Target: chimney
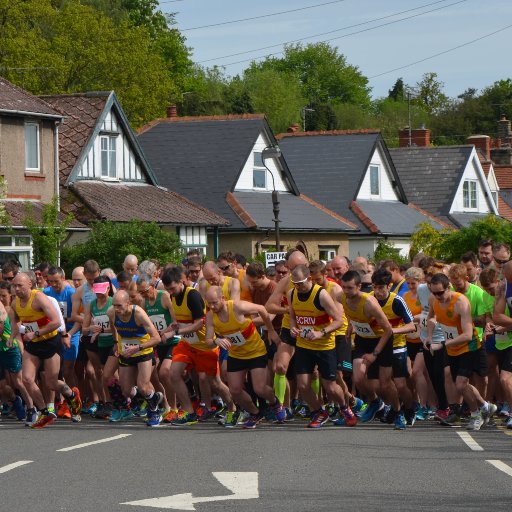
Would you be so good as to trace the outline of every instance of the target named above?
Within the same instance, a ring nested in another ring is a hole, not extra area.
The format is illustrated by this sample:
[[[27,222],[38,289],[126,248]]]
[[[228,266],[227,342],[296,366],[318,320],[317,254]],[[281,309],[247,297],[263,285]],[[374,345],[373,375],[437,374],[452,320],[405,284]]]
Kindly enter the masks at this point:
[[[481,151],[484,155],[488,162],[491,158],[491,140],[489,136],[483,135],[474,135],[467,138],[467,143],[474,145],[476,149]]]
[[[177,116],[177,109],[176,105],[169,105],[166,110],[167,114],[167,118],[176,118]]]
[[[300,127],[300,125],[296,123],[295,123],[291,125],[290,125],[287,130],[287,133],[295,133],[299,131]]]
[[[511,129],[511,123],[506,117],[503,113],[501,117],[501,118],[498,122],[498,130],[497,137],[501,139],[502,143],[502,144],[506,144],[512,134]]]
[[[399,131],[399,147],[430,147],[430,137],[431,131],[422,125],[420,128],[411,130],[409,135],[409,128],[407,127]]]

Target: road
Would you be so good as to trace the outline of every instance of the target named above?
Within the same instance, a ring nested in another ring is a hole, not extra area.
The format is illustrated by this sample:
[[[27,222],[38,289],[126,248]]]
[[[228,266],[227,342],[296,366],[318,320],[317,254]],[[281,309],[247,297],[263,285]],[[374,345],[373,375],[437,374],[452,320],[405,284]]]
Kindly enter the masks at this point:
[[[351,428],[329,426],[316,430],[307,429],[300,420],[284,425],[261,424],[256,430],[228,429],[209,423],[184,428],[167,426],[150,429],[139,419],[123,424],[114,424],[86,418],[79,425],[61,420],[42,430],[29,429],[12,420],[3,420],[0,424],[1,447],[0,454],[0,512],[25,512],[39,508],[63,511],[95,512],[99,511],[134,512],[165,510],[163,501],[134,505],[124,503],[183,494],[181,506],[173,497],[174,510],[222,511],[313,511],[362,510],[369,511],[424,510],[473,512],[479,510],[510,511],[512,500],[512,436],[501,428],[489,427],[469,434],[462,428],[442,428],[432,421],[422,422],[405,431],[395,431],[392,427],[375,422]],[[241,482],[240,498],[232,499]],[[237,483],[231,489],[228,482],[234,478]],[[207,501],[215,496],[219,501]]]

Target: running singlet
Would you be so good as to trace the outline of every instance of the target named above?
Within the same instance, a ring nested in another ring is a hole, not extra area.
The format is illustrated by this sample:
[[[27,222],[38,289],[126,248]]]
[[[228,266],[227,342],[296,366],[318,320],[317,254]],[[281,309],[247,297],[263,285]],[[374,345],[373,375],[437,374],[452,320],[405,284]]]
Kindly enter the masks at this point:
[[[286,291],[283,297],[282,305],[283,307],[287,307],[288,305],[288,301],[287,297],[289,291],[294,289],[294,286],[291,281],[291,277],[288,277],[288,286]],[[282,328],[284,328],[289,330],[290,328],[290,322],[288,308],[287,311],[283,316],[282,323]]]
[[[421,302],[417,296],[415,298],[410,290],[404,293],[403,298],[407,305],[413,316],[421,315],[423,308]],[[416,330],[412,333],[406,334],[406,341],[409,343],[421,343],[419,327],[417,323],[415,323]]]
[[[229,356],[237,359],[241,359],[245,360],[263,356],[267,354],[266,347],[253,322],[250,318],[245,318],[243,322],[238,321],[233,311],[234,301],[227,301],[228,315],[228,322],[223,322],[219,319],[218,315],[212,312],[215,333],[219,336],[228,339],[232,345],[229,351]]]
[[[221,288],[222,290],[223,295],[226,300],[231,300],[230,292],[229,289],[229,285],[232,278],[228,276],[226,276],[225,275],[223,284]],[[208,290],[212,285],[207,281],[206,284],[206,289]]]
[[[369,297],[369,293],[361,292],[361,296],[356,308],[357,309],[351,309],[348,304],[344,293],[342,296],[342,303],[346,316],[352,325],[354,334],[362,338],[373,339],[380,338],[384,332],[381,326],[380,327],[373,317],[369,318],[364,314],[364,306]]]
[[[128,346],[140,345],[149,340],[150,336],[146,331],[144,327],[137,324],[135,318],[136,305],[133,305],[129,320],[127,322],[123,322],[116,314],[115,317],[115,324],[114,324],[118,334],[118,344],[120,355]],[[153,352],[153,348],[150,347],[143,350],[136,352],[129,357],[137,357],[149,354]]]
[[[299,294],[294,288],[291,295],[292,305],[299,334],[297,337],[297,347],[313,350],[330,350],[335,348],[335,333],[331,332],[315,340],[309,340],[306,336],[311,330],[320,331],[331,323],[331,319],[325,310],[321,309],[319,295],[323,288],[315,283],[308,294]],[[300,300],[299,295],[307,296],[307,300]]]
[[[462,332],[460,316],[456,314],[454,310],[456,302],[462,294],[453,291],[453,296],[446,308],[442,308],[438,300],[434,300],[433,307],[437,322],[439,323],[447,341],[454,339]],[[458,356],[465,353],[478,350],[481,346],[481,341],[473,325],[473,335],[471,341],[455,346],[447,346],[446,351],[449,356]]]
[[[12,349],[13,348],[18,346],[18,344],[17,340],[13,340],[13,346],[8,348],[6,343],[9,339],[11,334],[11,328],[10,319],[8,315],[7,314],[3,325],[4,326],[2,335],[0,338],[0,351],[8,351]]]
[[[192,317],[192,313],[187,305],[188,299],[188,295],[191,293],[195,293],[199,294],[199,292],[190,287],[185,287],[185,288],[182,300],[180,304],[177,304],[176,297],[172,296],[172,301],[173,307],[176,317],[176,321],[181,328],[193,323],[197,320]],[[198,350],[209,351],[214,349],[205,343],[206,335],[206,328],[204,322],[204,316],[203,319],[203,326],[197,331],[189,333],[179,333],[180,339],[188,343]],[[214,347],[215,350],[218,347]]]
[[[154,304],[152,306],[148,299],[145,300],[144,309],[158,332],[164,331],[167,327],[173,323],[173,321],[169,310],[162,305],[162,297],[165,293],[164,290],[158,290]],[[161,342],[162,345],[170,346],[175,345],[179,342],[179,337],[175,336],[166,340],[165,342]]]
[[[86,281],[84,285],[82,297],[82,306],[85,310],[85,306],[89,304],[95,299],[96,299],[96,295],[93,290]]]
[[[22,324],[25,328],[25,332],[34,332],[39,330],[51,322],[44,312],[34,311],[32,307],[32,303],[37,293],[43,293],[38,290],[33,289],[31,292],[28,300],[25,306],[21,307],[19,298],[15,297],[15,311]],[[52,338],[57,335],[58,331],[56,329],[48,333],[32,339],[33,342],[40,342]]]
[[[98,325],[106,329],[110,329],[110,321],[107,312],[113,301],[112,297],[108,297],[104,307],[99,309],[96,298],[90,304],[90,311],[92,318],[92,322],[94,325]],[[97,347],[109,347],[113,346],[115,342],[112,333],[100,333],[97,339]]]
[[[406,307],[406,305],[402,298],[395,293],[390,292],[386,300],[382,301],[378,300],[379,304],[381,307],[392,328],[398,328],[403,326],[408,323],[412,322],[412,317]],[[406,346],[406,339],[404,334],[393,334],[393,349],[402,348]]]
[[[348,325],[348,321],[346,316],[344,313],[342,318],[343,322],[342,326],[334,332],[335,336],[339,336],[340,335],[345,336]],[[333,287],[336,283],[333,281],[328,280],[326,286],[324,287],[331,296],[331,292]]]
[[[252,302],[252,296],[251,291],[245,279],[246,271],[245,269],[240,269],[239,271],[238,278],[240,285],[240,299],[245,301]]]

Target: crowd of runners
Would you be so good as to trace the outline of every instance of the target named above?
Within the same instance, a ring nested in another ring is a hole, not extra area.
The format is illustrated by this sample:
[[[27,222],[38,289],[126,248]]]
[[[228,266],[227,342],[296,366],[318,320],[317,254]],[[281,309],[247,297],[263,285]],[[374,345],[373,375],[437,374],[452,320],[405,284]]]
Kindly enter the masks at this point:
[[[258,260],[248,264],[243,256],[227,252],[208,262],[192,250],[180,265],[148,260],[139,263],[135,255],[127,255],[118,274],[90,259],[67,276],[62,268],[41,262],[33,271],[21,271],[14,261],[2,265],[0,288],[0,394],[2,418],[41,429],[58,419],[79,422],[85,414],[98,421],[125,422],[137,416],[151,428],[163,424],[183,426],[212,421],[226,428],[254,428],[262,421],[277,423],[305,420],[306,427],[317,428],[329,422],[336,426],[354,427],[358,422],[380,421],[400,430],[413,426],[416,421],[432,420],[446,426],[461,422],[470,431],[500,420],[512,429],[512,262],[508,245],[484,239],[456,263],[447,264],[420,253],[410,265],[398,265],[393,259],[372,263],[365,258],[334,257],[331,261],[309,261],[301,251],[289,250],[285,259],[266,269]]]

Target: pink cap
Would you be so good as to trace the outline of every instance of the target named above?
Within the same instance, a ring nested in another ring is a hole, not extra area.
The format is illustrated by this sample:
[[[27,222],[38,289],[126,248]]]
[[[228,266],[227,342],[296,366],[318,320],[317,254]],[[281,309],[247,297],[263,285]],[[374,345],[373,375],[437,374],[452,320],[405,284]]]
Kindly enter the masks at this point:
[[[105,294],[107,293],[110,285],[108,282],[101,282],[99,283],[94,283],[93,286],[93,291],[94,293]]]

